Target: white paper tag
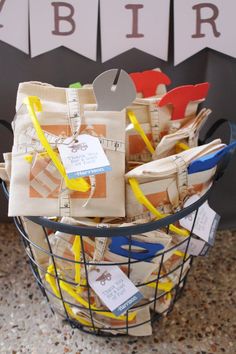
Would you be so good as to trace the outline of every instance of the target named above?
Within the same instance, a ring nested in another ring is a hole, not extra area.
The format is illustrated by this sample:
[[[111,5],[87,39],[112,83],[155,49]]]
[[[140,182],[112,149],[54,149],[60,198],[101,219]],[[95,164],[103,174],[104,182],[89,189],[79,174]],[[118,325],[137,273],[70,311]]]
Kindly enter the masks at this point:
[[[135,286],[121,270],[118,266],[112,266],[97,266],[89,272],[89,283],[92,288],[102,301],[109,309],[112,312],[117,316],[119,316],[123,314],[129,309],[141,300],[143,296],[140,292]]]
[[[207,201],[198,209],[198,212],[193,231],[193,233],[206,242],[212,246],[213,246],[218,225],[220,220],[220,216],[212,209],[209,206]],[[194,222],[196,211],[188,215],[184,218],[180,220],[180,225],[190,231],[191,231]],[[184,206],[187,207],[195,202],[201,198],[197,194],[188,199]]]
[[[205,241],[198,239],[192,237],[188,245],[187,253],[188,255],[197,256],[202,255],[202,252],[206,243]],[[178,250],[184,252],[185,252],[187,244],[187,242],[186,242],[179,246],[178,245]]]
[[[73,142],[71,137],[65,140],[62,144],[58,144],[58,149],[64,166],[69,179],[94,175],[101,174],[106,172],[111,171],[111,167],[106,155],[102,147],[98,138],[86,134],[82,135],[79,135]]]

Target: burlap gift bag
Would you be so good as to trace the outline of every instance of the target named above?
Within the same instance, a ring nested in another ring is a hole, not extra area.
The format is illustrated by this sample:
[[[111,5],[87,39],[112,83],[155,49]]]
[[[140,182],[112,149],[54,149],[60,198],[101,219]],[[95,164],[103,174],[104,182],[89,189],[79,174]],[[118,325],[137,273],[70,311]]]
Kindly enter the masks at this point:
[[[137,98],[132,106],[128,107],[127,112],[127,124],[126,147],[126,153],[128,161],[135,161],[146,162],[150,161],[157,145],[163,137],[168,134],[173,133],[179,129],[195,116],[200,103],[202,103],[207,95],[209,87],[209,83],[203,83],[195,86],[191,85],[181,86],[174,89],[168,92],[161,97],[157,97]]]
[[[180,153],[176,155],[171,156],[145,164],[134,169],[126,174],[126,208],[128,218],[139,217],[143,217],[149,212],[152,218],[158,218],[162,217],[167,213],[172,213],[182,207],[185,200],[192,194],[203,194],[210,186],[216,170],[216,166],[210,166],[209,169],[197,171],[193,173],[188,173],[192,162],[203,156],[209,155],[214,152],[221,151],[225,146],[219,138],[208,144],[193,148]]]
[[[14,138],[12,172],[9,212],[9,216],[20,215],[65,216],[125,216],[124,197],[124,181],[123,177],[125,169],[124,145],[125,139],[125,112],[84,112],[83,108],[85,103],[94,104],[90,89],[70,89],[56,88],[45,85],[28,83],[20,85],[17,100],[17,108],[22,107],[23,102],[29,94],[40,97],[42,105],[42,111],[35,114],[39,125],[52,149],[56,149],[58,144],[66,137],[70,136],[79,129],[80,134],[86,134],[96,136],[102,139],[103,147],[111,166],[112,171],[85,179],[80,179],[81,190],[76,184],[75,189],[69,188],[62,173],[45,151],[42,146],[31,117],[25,108],[19,109],[14,122]],[[76,108],[74,100],[68,92],[71,92],[76,99]]]

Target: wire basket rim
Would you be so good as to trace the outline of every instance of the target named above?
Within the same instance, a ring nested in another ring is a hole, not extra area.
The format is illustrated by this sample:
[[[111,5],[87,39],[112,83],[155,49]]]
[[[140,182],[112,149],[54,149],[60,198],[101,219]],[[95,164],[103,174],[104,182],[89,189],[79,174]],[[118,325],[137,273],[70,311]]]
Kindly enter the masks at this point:
[[[87,227],[71,225],[55,221],[52,221],[45,217],[39,216],[24,216],[29,220],[37,224],[55,231],[59,231],[68,234],[80,235],[84,236],[105,237],[103,236],[110,237],[121,236],[134,235],[151,231],[165,227],[167,227],[171,224],[176,222],[195,211],[208,200],[210,194],[216,181],[213,181],[211,186],[204,194],[200,199],[188,206],[175,213],[158,220],[136,225],[121,227]],[[8,199],[9,195],[6,184],[3,180],[2,182],[2,186],[5,194]]]

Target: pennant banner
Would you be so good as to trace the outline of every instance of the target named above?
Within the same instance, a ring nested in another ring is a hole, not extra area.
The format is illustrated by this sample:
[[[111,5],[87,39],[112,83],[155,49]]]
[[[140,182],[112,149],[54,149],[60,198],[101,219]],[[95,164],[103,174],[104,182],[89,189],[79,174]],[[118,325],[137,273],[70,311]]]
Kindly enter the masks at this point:
[[[175,66],[186,59],[207,47],[236,58],[236,48],[235,44],[236,40],[236,27],[234,26],[236,9],[236,0],[218,0],[210,1],[188,0],[174,0],[174,26]]]
[[[132,48],[136,48],[161,59],[167,60],[168,56],[169,21],[169,16],[170,0],[150,0],[146,1],[142,0],[100,0],[101,30],[102,58],[102,63]]]
[[[62,46],[66,47],[82,55],[95,61],[97,57],[97,36],[99,3],[100,5],[100,13],[102,62],[107,61],[133,48],[137,49],[164,60],[168,60],[170,0],[99,0],[70,0],[66,1],[46,0],[0,0],[0,40],[5,42],[28,54],[29,50],[29,33],[31,45],[31,56],[34,57]],[[234,25],[234,18],[236,11],[236,0],[174,0],[174,38],[175,66],[205,48],[210,48],[236,58],[236,29]]]
[[[28,32],[29,34],[28,17],[28,0],[14,1],[16,0],[0,0],[0,39],[6,43],[11,45],[16,48],[28,54],[29,53]]]
[[[30,28],[31,50],[31,56],[33,57],[52,50],[61,46],[66,47],[80,54],[93,60],[96,60],[97,44],[98,3],[98,0],[71,0],[66,2],[45,0],[30,0]]]

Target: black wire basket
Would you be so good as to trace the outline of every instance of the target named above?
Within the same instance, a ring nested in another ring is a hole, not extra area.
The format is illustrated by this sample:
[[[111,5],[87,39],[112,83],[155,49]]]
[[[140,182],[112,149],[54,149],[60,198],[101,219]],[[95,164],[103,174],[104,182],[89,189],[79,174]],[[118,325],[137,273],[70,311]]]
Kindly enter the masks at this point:
[[[92,334],[105,336],[112,335],[146,335],[151,334],[151,324],[169,314],[182,293],[194,258],[189,251],[191,240],[196,237],[193,232],[199,209],[203,203],[207,201],[216,181],[221,177],[228,163],[229,155],[218,168],[211,188],[198,200],[189,206],[177,212],[162,219],[138,225],[121,227],[99,227],[75,226],[60,222],[55,219],[42,217],[15,217],[14,222],[20,234],[28,257],[32,272],[43,294],[47,299],[53,312],[56,313],[73,327]],[[141,262],[146,263],[154,262],[156,267],[155,276],[144,282],[138,282],[132,281],[137,288],[145,292],[142,300],[127,311],[118,320],[97,298],[89,284],[88,274],[92,266],[107,267],[117,265],[130,278],[133,269],[140,267]],[[132,244],[135,239],[135,235],[145,234],[151,231],[160,230],[167,235],[171,233],[169,226],[189,215],[193,216],[192,228],[188,236],[179,240],[174,246],[168,247],[154,255],[142,258],[142,260],[132,258]],[[87,244],[89,239],[91,243],[100,238],[110,240],[121,235],[127,239],[127,254],[126,259],[119,262],[94,262],[88,256]],[[80,250],[81,258],[77,259],[67,255],[58,254],[53,246],[55,233],[57,233],[57,241],[63,234],[63,242],[69,242],[80,239]],[[78,285],[70,274],[70,270],[79,266],[84,278]],[[224,120],[218,122],[207,135],[207,139]],[[208,251],[209,246],[206,242],[200,254],[204,255]],[[7,184],[2,181],[2,187],[8,199],[8,191]],[[44,263],[38,261],[39,254],[46,259]],[[37,233],[41,234],[42,243],[37,241]],[[150,315],[141,315],[147,307]],[[31,226],[31,232],[26,226],[28,222]],[[170,258],[175,258],[173,262],[169,262]]]
[[[118,237],[121,233],[121,228],[117,227],[106,228],[80,227],[57,222],[43,217],[14,218],[15,224],[21,236],[31,267],[34,276],[43,294],[47,299],[53,312],[58,314],[73,327],[96,335],[127,334],[135,335],[138,327],[142,330],[144,325],[149,325],[166,315],[172,310],[175,303],[182,293],[194,257],[188,254],[189,245],[193,236],[193,231],[199,207],[207,200],[211,189],[196,202],[176,213],[160,220],[139,225],[122,227],[122,235],[127,238],[129,246],[128,250],[127,262],[98,263],[87,260],[86,245],[86,239]],[[142,283],[135,283],[136,287],[140,289],[148,286],[152,291],[152,295],[136,305],[130,310],[125,313],[120,322],[110,318],[111,311],[104,307],[96,309],[92,301],[93,295],[88,280],[88,272],[91,266],[101,266],[118,265],[130,278],[131,267],[137,267],[140,260],[131,259],[132,243],[136,234],[143,234],[155,230],[164,230],[169,234],[169,225],[176,222],[194,212],[194,220],[192,229],[188,236],[174,246],[153,256],[145,258],[141,261],[148,262],[155,259],[155,263],[158,264],[155,279]],[[57,231],[69,237],[80,238],[82,256],[80,261],[76,261],[68,257],[61,257],[53,251],[51,236]],[[67,286],[75,291],[78,286],[72,279],[63,273],[69,263],[71,269],[78,263],[84,268],[84,283],[80,286],[86,294],[86,306],[75,300],[65,292]],[[26,219],[42,230],[45,240],[45,248],[32,240],[30,235],[26,232],[24,225]],[[128,315],[136,313],[148,306],[151,310],[150,318],[136,322]],[[44,254],[50,263],[50,267],[44,267],[36,261],[35,251]],[[178,262],[174,262],[173,267],[167,267],[165,260],[179,253],[179,249],[183,250],[178,258]],[[168,282],[167,290],[158,285],[166,284],[166,279],[170,279],[174,273],[175,281]],[[8,196],[6,184],[2,182],[4,192]],[[209,247],[206,243],[202,253],[206,253]],[[84,316],[74,315],[81,312]],[[106,319],[103,324],[101,318]],[[59,266],[63,264],[64,270]],[[98,314],[102,312],[102,317]],[[117,326],[113,324],[117,322]]]

